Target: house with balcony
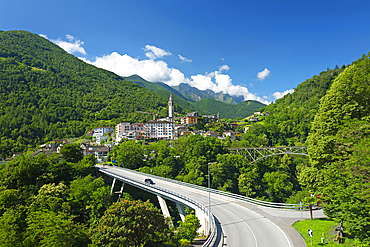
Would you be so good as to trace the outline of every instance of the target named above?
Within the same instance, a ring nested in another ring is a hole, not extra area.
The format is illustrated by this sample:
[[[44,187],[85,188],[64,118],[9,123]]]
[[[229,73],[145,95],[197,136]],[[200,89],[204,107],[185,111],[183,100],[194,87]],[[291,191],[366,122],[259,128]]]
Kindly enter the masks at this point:
[[[145,123],[144,122],[144,127],[146,131],[146,137],[149,138],[168,139],[172,139],[174,138],[175,130],[175,122],[173,121],[164,121],[152,120]]]
[[[114,131],[114,129],[110,127],[99,127],[94,129],[93,137],[95,137],[96,141],[96,143],[101,143],[101,141],[107,141],[108,137],[107,133],[108,134]]]

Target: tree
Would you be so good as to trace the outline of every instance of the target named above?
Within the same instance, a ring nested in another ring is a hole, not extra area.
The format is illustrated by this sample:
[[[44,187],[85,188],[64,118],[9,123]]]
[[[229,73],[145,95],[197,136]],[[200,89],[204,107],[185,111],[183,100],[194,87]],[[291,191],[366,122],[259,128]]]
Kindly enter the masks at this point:
[[[237,180],[239,176],[239,169],[244,166],[245,160],[242,156],[233,154],[219,154],[217,157],[217,162],[212,163],[210,166],[210,172],[212,180],[212,187],[221,190],[236,193],[238,192]]]
[[[118,147],[113,150],[113,157],[119,164],[123,163],[125,168],[132,169],[137,169],[141,167],[144,163],[144,158],[143,147],[142,143],[134,141],[125,141],[127,142],[122,142]]]
[[[63,145],[60,151],[60,152],[62,155],[67,161],[68,162],[76,163],[82,160],[83,158],[83,156],[82,149],[78,143],[74,143],[76,144],[67,144]]]
[[[310,196],[304,197],[303,200],[303,204],[308,204],[310,213],[311,220],[313,219],[312,206],[318,202],[319,200],[316,196],[312,195]]]
[[[73,247],[86,246],[89,242],[89,240],[86,227],[83,225],[78,223],[74,223],[72,220],[73,217],[67,214],[62,212],[58,212],[58,213],[46,210],[42,211],[36,211],[29,214],[27,218],[28,227],[26,233],[25,232],[26,237],[24,241],[25,245],[30,247],[37,246],[47,246],[64,247],[75,246]]]
[[[178,222],[179,224],[177,235],[178,240],[185,239],[190,241],[191,243],[198,234],[197,230],[199,229],[201,225],[199,219],[193,214],[189,214],[185,216],[185,220],[184,221],[180,221]]]
[[[93,246],[108,246],[112,247],[117,246],[140,246],[166,242],[169,234],[168,222],[161,213],[159,209],[155,208],[149,201],[144,202],[140,201],[124,200],[110,206],[105,212],[102,218],[95,222],[90,228],[90,232]]]
[[[23,246],[22,242],[24,238],[24,230],[26,227],[26,222],[25,217],[27,209],[28,208],[21,206],[15,208],[9,209],[3,214],[0,217],[0,244],[3,246]]]
[[[280,171],[279,170],[274,172],[269,173],[265,173],[263,177],[264,182],[266,182],[267,186],[266,192],[273,201],[278,202],[282,202],[291,195],[293,189],[293,185],[290,181],[290,176],[286,172]]]
[[[72,170],[74,177],[85,177],[89,175],[90,174],[94,174],[95,170],[96,159],[93,154],[89,154],[89,155],[84,156],[82,160],[81,160],[77,163],[73,163],[72,166],[73,169]]]
[[[30,206],[30,211],[47,210],[55,212],[62,211],[69,211],[69,206],[66,202],[67,198],[67,186],[62,183],[57,185],[53,184],[46,184],[41,187],[39,191],[37,196],[30,197],[32,202]]]
[[[71,205],[71,210],[72,214],[76,215],[79,222],[86,223],[91,219],[99,218],[109,206],[111,202],[111,196],[109,188],[105,185],[104,180],[100,177],[97,179],[95,179],[90,175],[84,178],[80,178],[75,180],[71,182],[70,189],[70,195],[68,199]]]
[[[369,143],[370,123],[370,82],[369,78],[370,70],[370,52],[368,56],[364,56],[345,69],[335,80],[329,91],[322,99],[319,110],[312,124],[312,131],[309,136],[309,151],[312,168],[308,167],[303,171],[311,171],[309,189],[316,194],[321,194],[326,214],[336,217],[343,221],[346,232],[352,234],[364,241],[370,241],[369,207],[370,199],[368,194],[370,173]]]

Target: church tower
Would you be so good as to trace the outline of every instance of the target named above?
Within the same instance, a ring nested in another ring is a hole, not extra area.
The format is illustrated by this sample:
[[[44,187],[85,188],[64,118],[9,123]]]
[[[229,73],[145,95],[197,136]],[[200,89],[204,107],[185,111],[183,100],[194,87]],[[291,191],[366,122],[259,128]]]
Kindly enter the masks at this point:
[[[172,93],[171,92],[168,104],[169,114],[169,118],[173,118],[174,116],[174,106],[172,97]]]

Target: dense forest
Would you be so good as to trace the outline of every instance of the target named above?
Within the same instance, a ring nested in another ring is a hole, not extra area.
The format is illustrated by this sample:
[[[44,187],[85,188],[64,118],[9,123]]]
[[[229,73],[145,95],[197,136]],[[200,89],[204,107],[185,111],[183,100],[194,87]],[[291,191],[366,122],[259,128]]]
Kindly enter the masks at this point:
[[[308,138],[310,162],[302,172],[301,183],[317,195],[322,195],[325,213],[330,217],[335,217],[343,221],[347,233],[361,240],[368,245],[370,244],[370,147],[370,53],[357,60],[343,71],[335,80],[330,89],[321,101],[320,106],[312,124],[311,131]]]
[[[17,247],[56,246],[60,247],[107,246],[177,246],[181,243],[190,243],[197,234],[197,230],[200,226],[199,220],[191,212],[185,218],[184,222],[175,222],[173,226],[169,228],[169,219],[165,218],[160,210],[149,199],[143,192],[130,192],[130,188],[125,188],[130,194],[123,192],[117,203],[117,194],[111,194],[110,187],[106,185],[102,177],[97,178],[95,169],[96,159],[91,155],[83,157],[82,151],[78,144],[64,145],[60,154],[32,156],[24,155],[7,163],[0,171],[0,246]]]
[[[56,138],[64,138],[82,136],[90,128],[116,124],[124,121],[133,122],[151,120],[151,115],[136,113],[139,111],[159,113],[159,117],[167,116],[167,100],[136,84],[124,80],[115,74],[88,64],[67,53],[58,46],[39,36],[25,31],[9,31],[0,33],[0,155],[4,158],[16,152]],[[184,109],[176,104],[176,112],[185,113]]]
[[[110,159],[115,160],[125,168],[134,169],[144,172],[175,179],[186,182],[203,186],[207,186],[207,173],[208,165],[210,162],[211,185],[212,188],[270,201],[279,202],[285,202],[289,200],[295,203],[299,203],[300,198],[294,198],[297,193],[302,190],[298,182],[298,172],[308,161],[307,157],[295,156],[277,156],[266,159],[251,166],[241,155],[231,154],[226,150],[232,143],[230,139],[221,140],[214,137],[204,137],[197,135],[192,135],[188,137],[182,137],[177,140],[172,141],[170,146],[168,141],[163,141],[149,145],[140,142],[130,141],[124,142],[114,148],[110,154]],[[250,136],[251,143],[255,145],[254,141],[256,136]]]

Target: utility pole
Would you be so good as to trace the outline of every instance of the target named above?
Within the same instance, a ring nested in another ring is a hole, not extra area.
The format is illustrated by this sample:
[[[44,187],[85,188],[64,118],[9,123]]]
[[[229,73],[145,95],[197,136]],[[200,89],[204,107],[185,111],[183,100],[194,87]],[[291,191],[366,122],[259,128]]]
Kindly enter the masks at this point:
[[[209,165],[213,163],[211,162],[209,162],[208,165],[208,187],[209,203],[209,236],[211,233],[211,207],[210,192],[211,191],[210,186],[210,178]]]

